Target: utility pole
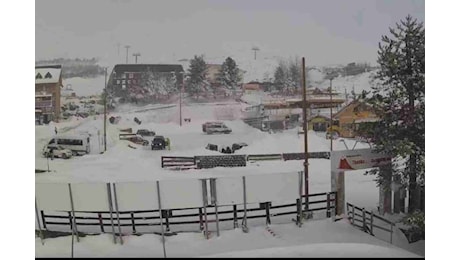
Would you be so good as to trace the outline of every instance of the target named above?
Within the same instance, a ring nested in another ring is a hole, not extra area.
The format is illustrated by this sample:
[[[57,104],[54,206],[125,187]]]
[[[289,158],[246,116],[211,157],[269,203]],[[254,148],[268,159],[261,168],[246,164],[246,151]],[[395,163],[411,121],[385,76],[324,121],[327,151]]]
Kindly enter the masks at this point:
[[[135,58],[135,64],[137,64],[138,55],[139,56],[141,56],[140,53],[134,53],[133,55]]]
[[[106,130],[107,112],[107,67],[105,67],[105,71],[104,92],[104,128],[104,151],[105,153],[107,149],[106,142],[107,144],[106,134]]]
[[[330,127],[331,131],[330,136],[330,150],[332,153],[333,149],[333,145],[332,130],[333,120],[332,115],[333,117],[332,112],[332,80],[333,78],[331,77],[329,78],[330,82],[330,114]]]
[[[257,51],[261,50],[257,47],[253,47],[252,49],[254,52],[254,58],[256,61],[256,55]]]
[[[182,76],[182,82],[181,86],[182,84],[180,91],[180,105],[179,103],[180,107],[180,128],[182,125],[182,96],[184,85],[183,80],[184,80]]]
[[[127,45],[125,45],[126,51],[126,64],[128,64],[128,51],[131,46]]]
[[[309,196],[309,189],[308,168],[308,138],[307,117],[307,101],[306,97],[307,93],[306,88],[306,82],[305,63],[305,59],[303,56],[302,61],[302,76],[303,98],[303,119],[304,141],[304,145],[305,159],[304,163],[305,195],[305,213],[309,214],[308,213],[309,207],[308,203],[309,201],[308,194]]]

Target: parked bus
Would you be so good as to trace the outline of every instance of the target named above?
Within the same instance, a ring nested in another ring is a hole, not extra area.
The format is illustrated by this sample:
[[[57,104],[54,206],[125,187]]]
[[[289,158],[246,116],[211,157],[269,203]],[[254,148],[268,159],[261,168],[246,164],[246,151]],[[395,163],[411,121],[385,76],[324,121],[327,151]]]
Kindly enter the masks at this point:
[[[90,139],[89,135],[78,135],[76,136],[57,136],[53,138],[49,141],[47,145],[50,146],[54,145],[58,145],[68,149],[71,150],[74,155],[81,153],[84,153],[89,154],[90,152]]]

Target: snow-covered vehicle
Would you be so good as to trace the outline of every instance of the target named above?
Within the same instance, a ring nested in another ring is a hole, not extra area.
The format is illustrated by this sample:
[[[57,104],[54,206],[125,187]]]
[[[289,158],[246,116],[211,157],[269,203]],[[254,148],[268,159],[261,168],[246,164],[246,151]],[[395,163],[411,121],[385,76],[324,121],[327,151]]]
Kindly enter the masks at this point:
[[[203,124],[202,125],[202,130],[205,134],[206,132],[207,127],[212,125],[215,124],[220,124],[223,122],[207,122]]]
[[[44,147],[43,151],[43,155],[46,157],[50,157],[54,158],[56,157],[60,158],[67,159],[72,157],[72,152],[71,150],[59,145],[48,145]]]
[[[152,140],[151,147],[152,150],[162,150],[166,149],[166,141],[164,137],[162,136],[154,136],[156,137]]]
[[[232,132],[232,129],[228,127],[223,123],[219,123],[221,122],[217,123],[213,123],[206,126],[206,131],[204,131],[208,134],[221,133],[228,134]]]
[[[141,136],[143,137],[148,136],[146,137],[151,137],[155,136],[155,133],[156,132],[145,129],[140,129],[138,130],[137,130],[136,134]]]
[[[213,151],[217,151],[223,153],[233,153],[237,150],[241,149],[242,147],[249,146],[245,143],[234,143],[230,146],[231,145],[225,145],[221,144],[221,145],[212,144],[208,143],[206,147],[204,148]]]

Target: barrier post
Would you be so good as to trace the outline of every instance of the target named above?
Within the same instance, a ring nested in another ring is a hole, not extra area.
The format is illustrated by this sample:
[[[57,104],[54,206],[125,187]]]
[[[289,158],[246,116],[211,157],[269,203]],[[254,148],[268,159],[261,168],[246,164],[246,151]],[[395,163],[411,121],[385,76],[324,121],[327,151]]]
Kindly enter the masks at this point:
[[[121,245],[123,245],[122,233],[121,230],[119,214],[118,204],[117,200],[116,185],[117,184],[113,183],[113,187],[115,203],[115,207],[117,220],[118,226],[119,236]]]
[[[374,215],[373,211],[371,211],[370,226],[370,231],[373,236],[373,221]]]
[[[266,225],[270,225],[271,224],[270,213],[270,208],[271,204],[270,202],[266,202],[265,204],[266,216]]]
[[[393,223],[391,223],[391,227],[390,238],[390,243],[392,244],[393,229]]]
[[[297,218],[296,223],[300,228],[302,225],[303,216],[302,211],[302,195],[303,175],[301,171],[299,173],[298,171],[299,181],[299,199],[297,199],[297,205],[298,203],[297,210]]]
[[[355,218],[355,207],[356,206],[352,205],[352,223],[354,226],[355,222],[355,220],[354,222]]]
[[[216,180],[217,179],[214,178],[210,179],[211,189],[211,191],[212,205],[213,203],[215,207],[216,223],[217,236],[219,237],[220,236],[218,211],[218,204],[216,186]]]
[[[99,211],[98,216],[99,222],[102,234],[103,233],[105,233],[103,223],[102,215]]]
[[[131,212],[131,219],[132,225],[133,233],[136,233],[135,223],[134,212]]]
[[[46,224],[44,211],[42,210],[40,210],[41,217],[42,219],[43,227],[46,231],[47,229]]]
[[[202,192],[203,206],[205,225],[205,235],[206,239],[209,239],[208,227],[207,216],[207,204],[208,206],[207,199],[207,192],[206,179],[202,179],[201,181],[202,183]]]
[[[238,224],[237,209],[237,205],[235,205],[237,204],[233,205],[233,220],[234,228],[238,228]]]
[[[363,224],[363,229],[365,233],[367,229],[366,222],[366,213],[365,208],[362,208],[362,212]]]
[[[166,222],[166,231],[168,232],[170,231],[169,216],[169,210],[163,210],[162,209],[161,214],[164,215]]]
[[[113,220],[113,212],[112,199],[111,192],[110,183],[106,183],[108,198],[109,211],[111,224],[113,237],[114,244],[116,244],[116,238],[114,225]]]
[[[160,221],[161,230],[162,236],[162,240],[164,256],[165,258],[167,257],[166,254],[165,244],[164,231],[162,215],[161,199],[160,196],[160,188],[159,181],[156,181],[157,191],[158,202]]]
[[[246,181],[245,176],[242,177],[243,181],[243,192],[244,210],[244,214],[242,224],[242,229],[245,233],[249,232],[249,230],[247,226],[247,203],[246,198],[247,200],[246,189]]]
[[[330,193],[328,192],[326,196],[327,196],[327,206],[326,217],[329,218],[331,217],[330,204]]]
[[[38,214],[37,203],[35,198],[35,209],[36,217],[39,229],[39,235],[42,245],[44,245],[43,235],[41,226],[40,221],[40,219]]]
[[[77,228],[75,214],[73,201],[73,197],[71,188],[71,184],[69,183],[68,182],[69,193],[71,206],[72,214],[72,224],[73,228],[72,229],[76,235],[77,239],[77,242],[79,242],[78,230]]]
[[[69,225],[70,229],[73,230],[73,225],[72,212],[70,211],[68,211],[68,215]]]
[[[199,210],[199,221],[200,227],[199,225],[200,231],[203,231],[204,227],[203,222],[203,215],[202,210],[201,208],[197,209]]]

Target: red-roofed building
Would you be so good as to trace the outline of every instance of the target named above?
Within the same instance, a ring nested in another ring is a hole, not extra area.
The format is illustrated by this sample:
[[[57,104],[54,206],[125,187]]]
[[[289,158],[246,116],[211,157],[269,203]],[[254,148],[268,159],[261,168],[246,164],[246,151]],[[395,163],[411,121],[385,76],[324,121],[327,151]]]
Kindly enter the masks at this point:
[[[35,66],[35,107],[36,123],[40,124],[45,123],[52,121],[58,122],[60,115],[60,105],[62,82],[62,69],[61,65],[51,65],[47,66]]]

